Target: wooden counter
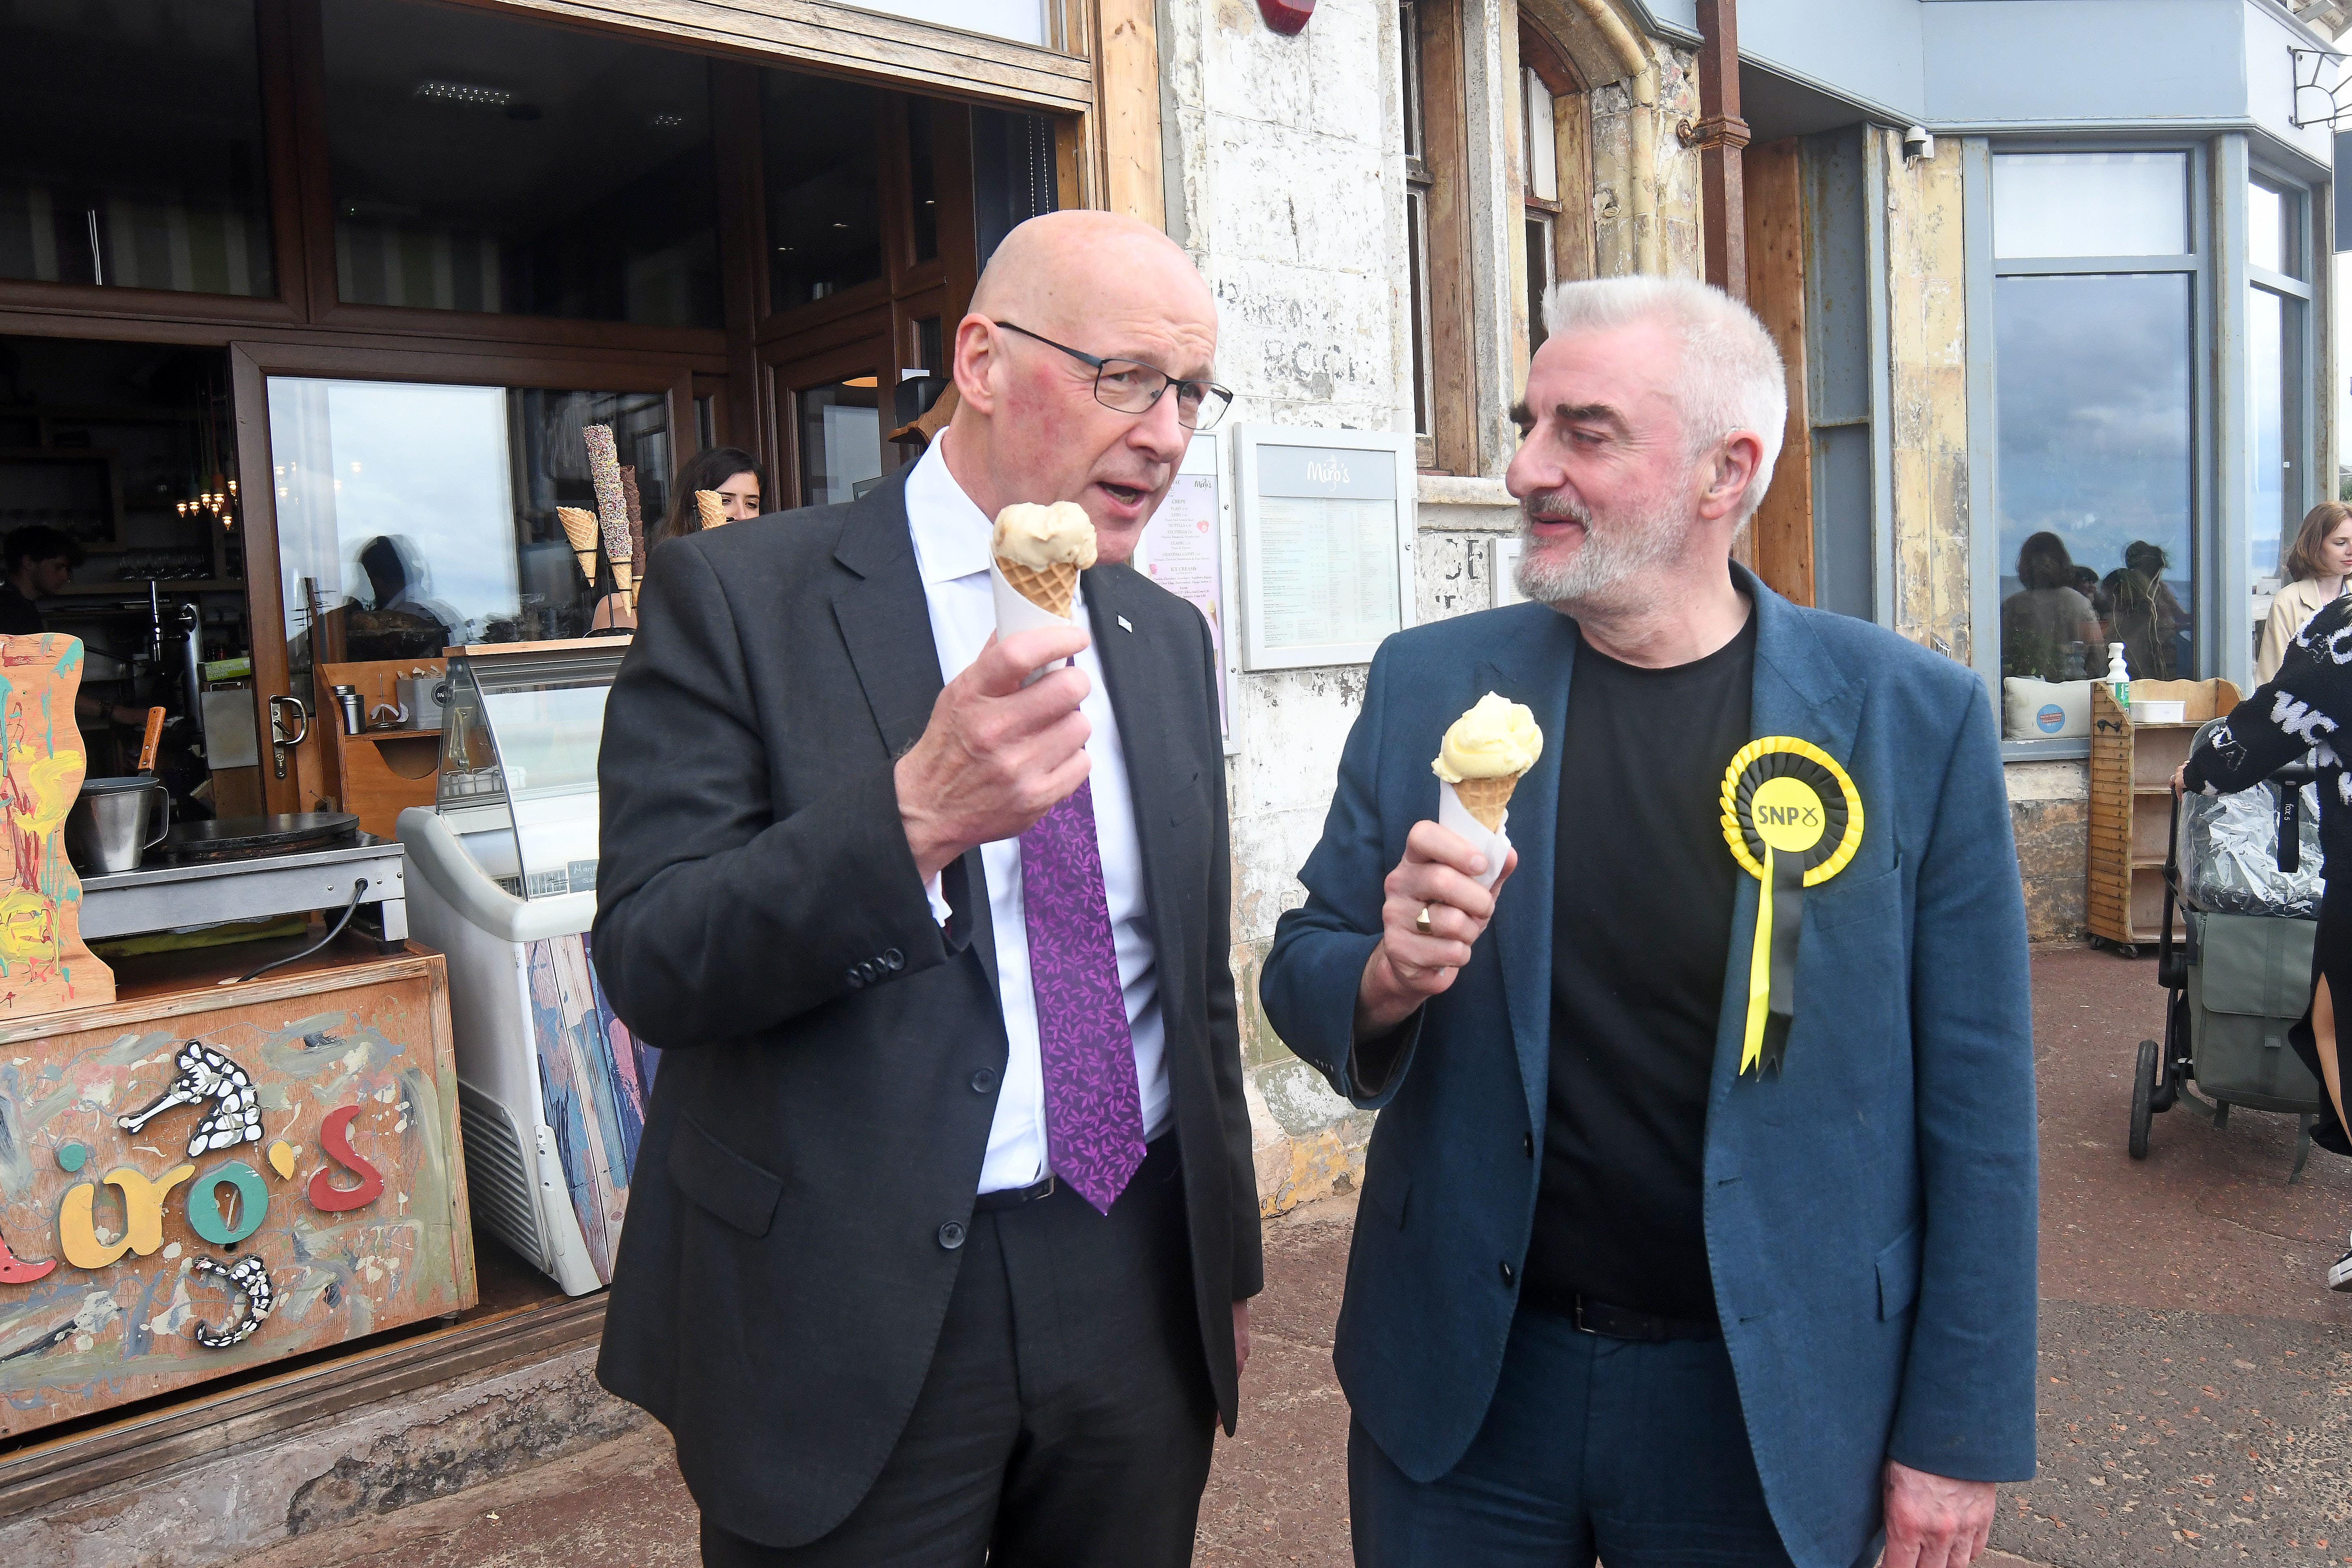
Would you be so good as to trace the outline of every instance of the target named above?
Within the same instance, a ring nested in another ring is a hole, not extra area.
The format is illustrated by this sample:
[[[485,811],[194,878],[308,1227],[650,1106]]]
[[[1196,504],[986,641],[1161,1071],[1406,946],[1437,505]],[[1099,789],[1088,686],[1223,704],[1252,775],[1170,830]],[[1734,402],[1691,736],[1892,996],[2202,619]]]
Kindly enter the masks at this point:
[[[303,943],[262,944],[123,960],[114,1004],[0,1025],[0,1436],[11,1436],[471,1305],[477,1291],[462,1163],[444,959],[420,948],[381,958],[348,939],[338,948],[239,987],[217,983]],[[123,1128],[177,1087],[191,1095]]]

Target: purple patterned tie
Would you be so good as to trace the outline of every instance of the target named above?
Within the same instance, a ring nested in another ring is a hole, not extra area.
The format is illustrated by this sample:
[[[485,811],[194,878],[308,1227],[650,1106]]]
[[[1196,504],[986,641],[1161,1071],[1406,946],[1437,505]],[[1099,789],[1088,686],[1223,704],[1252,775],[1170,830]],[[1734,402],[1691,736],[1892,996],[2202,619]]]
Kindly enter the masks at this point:
[[[1145,1157],[1137,1068],[1109,921],[1089,781],[1059,803],[1021,837],[1024,909],[1041,1051],[1049,1169],[1106,1215]]]

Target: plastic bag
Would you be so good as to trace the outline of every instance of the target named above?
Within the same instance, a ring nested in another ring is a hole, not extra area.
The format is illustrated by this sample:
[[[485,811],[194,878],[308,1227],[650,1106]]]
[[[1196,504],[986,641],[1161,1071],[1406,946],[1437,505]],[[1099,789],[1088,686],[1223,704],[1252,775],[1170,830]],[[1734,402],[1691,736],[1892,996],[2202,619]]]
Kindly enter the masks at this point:
[[[2214,796],[2189,795],[2181,799],[2180,870],[2183,897],[2191,907],[2206,911],[2316,919],[2324,889],[2319,834],[2319,805],[2315,785],[2305,784],[2299,815],[2300,863],[2294,873],[2281,872],[2275,853],[2279,785],[2268,782],[2237,794]]]

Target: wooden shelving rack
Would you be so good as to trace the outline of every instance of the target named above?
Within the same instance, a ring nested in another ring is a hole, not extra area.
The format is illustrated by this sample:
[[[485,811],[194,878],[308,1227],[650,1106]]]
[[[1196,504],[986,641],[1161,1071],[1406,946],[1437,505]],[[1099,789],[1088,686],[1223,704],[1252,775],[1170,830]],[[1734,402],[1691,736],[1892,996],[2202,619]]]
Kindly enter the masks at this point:
[[[2201,724],[2231,711],[2241,698],[2235,685],[2225,680],[2137,680],[2131,683],[2132,702],[2183,701],[2185,718],[2178,723],[2134,723],[2130,712],[2116,704],[2105,682],[2093,687],[2093,733],[2089,779],[2088,926],[2093,937],[2132,949],[2159,941],[2164,896],[2163,875],[2171,816],[2170,781]]]

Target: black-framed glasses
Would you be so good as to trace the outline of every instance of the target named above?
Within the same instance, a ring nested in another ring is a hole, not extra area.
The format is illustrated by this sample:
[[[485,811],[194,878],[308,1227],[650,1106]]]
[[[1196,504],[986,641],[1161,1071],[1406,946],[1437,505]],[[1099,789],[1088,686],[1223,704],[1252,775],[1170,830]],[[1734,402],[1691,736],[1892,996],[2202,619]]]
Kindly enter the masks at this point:
[[[1095,370],[1095,396],[1099,403],[1118,412],[1139,415],[1148,413],[1171,387],[1176,390],[1179,424],[1191,430],[1213,428],[1230,405],[1234,394],[1214,383],[1175,378],[1149,364],[1129,359],[1098,357],[1050,340],[1011,322],[997,321],[992,324],[1052,347]]]

